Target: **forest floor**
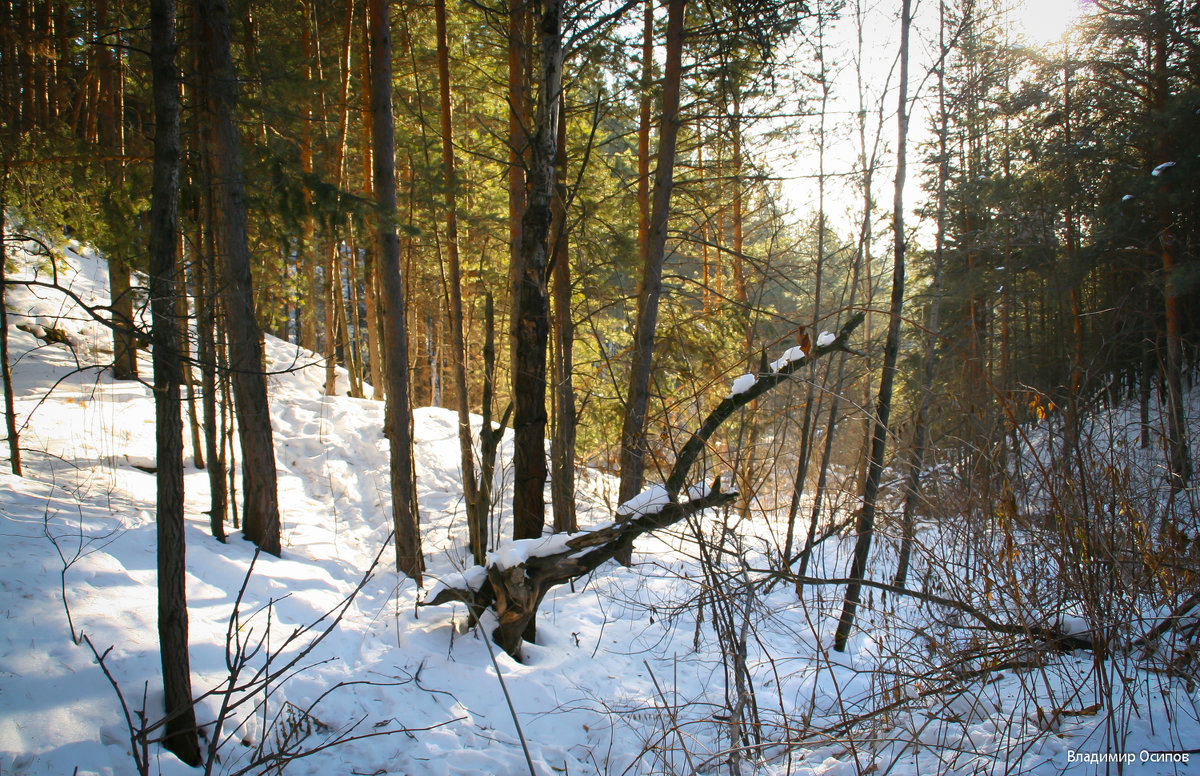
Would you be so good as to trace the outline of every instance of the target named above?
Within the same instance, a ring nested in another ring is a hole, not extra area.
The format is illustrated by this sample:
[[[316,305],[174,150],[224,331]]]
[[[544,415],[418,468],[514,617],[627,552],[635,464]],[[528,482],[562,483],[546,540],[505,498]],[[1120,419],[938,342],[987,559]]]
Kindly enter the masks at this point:
[[[698,773],[789,774],[1078,773],[1117,772],[1111,757],[1124,758],[1130,773],[1200,773],[1198,696],[1195,685],[1116,656],[1100,667],[1082,650],[956,674],[938,663],[934,632],[952,618],[921,602],[869,595],[847,653],[830,651],[841,587],[808,588],[799,600],[791,584],[757,584],[777,544],[778,523],[707,516],[693,525],[639,540],[631,569],[609,563],[588,578],[553,590],[540,609],[537,639],[517,662],[490,646],[462,607],[416,607],[425,593],[395,572],[386,542],[391,516],[382,404],[347,397],[344,373],[337,397],[323,397],[324,368],[313,355],[268,336],[271,402],[283,527],[283,558],[258,556],[236,531],[224,545],[209,534],[207,473],[196,468],[186,431],[188,587],[193,692],[198,696],[225,681],[230,615],[239,606],[238,636],[251,643],[270,633],[252,667],[272,655],[277,666],[317,632],[304,632],[279,655],[286,638],[344,602],[382,551],[382,561],[326,638],[260,703],[239,710],[215,772],[234,773],[276,746],[314,749],[337,737],[354,739],[287,764],[288,774],[603,774]],[[8,293],[12,362],[26,476],[0,476],[0,774],[133,774],[129,732],[116,694],[80,633],[100,650],[128,705],[154,718],[162,708],[155,620],[154,410],[150,389],[139,381],[116,381],[95,365],[109,358],[106,332],[53,290],[13,287]],[[469,566],[454,413],[425,407],[415,413],[420,508],[429,583]],[[106,302],[105,265],[89,250],[74,244],[61,248],[58,279],[86,301]],[[579,483],[579,520],[585,526],[611,521],[614,481],[586,470]],[[850,541],[822,543],[809,574],[842,576]],[[728,525],[724,554],[702,567],[696,534],[710,535]],[[17,277],[48,279],[48,265],[20,250],[14,256]],[[150,773],[196,773],[153,746]],[[501,447],[502,504],[508,503],[511,446]],[[220,696],[210,694],[197,706],[202,724],[219,712]],[[878,552],[874,578],[886,579],[895,550]],[[511,518],[503,506],[493,516],[493,529],[506,536]],[[1111,709],[1111,677],[1125,683],[1118,709]],[[57,330],[67,342],[45,342],[46,331]]]

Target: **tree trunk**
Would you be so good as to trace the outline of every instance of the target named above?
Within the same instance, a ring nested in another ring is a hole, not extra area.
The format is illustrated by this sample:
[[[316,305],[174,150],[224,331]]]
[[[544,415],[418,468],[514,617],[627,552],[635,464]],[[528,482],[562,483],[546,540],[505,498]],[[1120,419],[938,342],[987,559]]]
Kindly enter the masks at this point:
[[[206,469],[206,461],[204,455],[204,445],[196,402],[197,387],[195,381],[192,365],[195,361],[192,357],[189,334],[186,324],[177,327],[178,346],[181,357],[181,367],[183,383],[187,393],[186,402],[188,425],[193,453],[193,464],[198,469]],[[187,266],[188,260],[184,252],[183,230],[181,226],[177,230],[177,256],[181,266],[176,299],[176,313],[178,321],[186,321],[189,314],[187,298],[187,283],[186,274],[182,268]]]
[[[383,341],[383,324],[380,314],[380,279],[376,254],[377,240],[365,240],[363,266],[367,340],[371,380],[373,389],[372,398],[382,401],[386,392],[386,384]],[[373,178],[373,145],[371,125],[372,121],[369,89],[363,89],[361,102],[362,166],[363,197],[372,201],[375,197]],[[362,26],[363,42],[363,53],[361,62],[363,83],[370,83],[370,38],[368,22],[364,13]],[[355,0],[346,0],[351,4]]]
[[[18,66],[21,76],[19,125],[22,133],[30,131],[36,126],[36,113],[34,105],[34,88],[30,82],[33,69],[33,46],[19,44],[18,53]],[[18,16],[18,41],[29,41],[33,40],[32,29],[32,18],[29,1],[16,4]]]
[[[508,193],[510,266],[509,275],[510,333],[513,337],[510,352],[510,365],[511,379],[515,381],[517,311],[522,266],[521,262],[522,226],[526,205],[526,168],[530,138],[528,97],[525,68],[528,49],[527,44],[526,23],[529,5],[521,0],[508,0],[508,55],[507,66],[509,113],[508,142],[509,148]]]
[[[116,254],[120,249],[114,247],[114,254],[106,255],[109,280],[113,344],[113,378],[120,380],[138,379],[136,340],[134,324],[133,292],[130,281],[130,267],[124,257]],[[122,156],[122,110],[120,90],[121,76],[112,52],[108,46],[98,46],[97,55],[102,107],[99,112],[98,127],[100,144],[116,157]],[[107,35],[110,25],[107,0],[100,0],[96,5],[96,22],[98,35]],[[124,177],[121,162],[108,162],[107,167],[109,197],[113,188],[119,188]],[[120,218],[117,212],[105,210],[109,218]]]
[[[176,300],[182,295],[177,264],[180,143],[180,106],[176,67],[175,0],[152,0],[150,9],[152,80],[155,126],[149,243],[149,264],[156,430],[158,625],[167,722],[163,744],[188,765],[197,766],[201,762],[194,705],[191,692],[186,587],[182,418],[180,398],[181,370]]]
[[[385,433],[389,441],[393,523],[395,532],[397,569],[421,585],[423,562],[417,513],[408,376],[408,350],[404,286],[400,263],[400,245],[396,225],[397,191],[395,169],[395,149],[392,101],[392,45],[389,13],[390,3],[386,0],[368,0],[368,28],[370,32],[370,82],[373,152],[373,178],[378,210],[378,241],[385,327],[386,377]]]
[[[466,374],[466,344],[463,319],[463,291],[460,265],[456,191],[456,164],[453,146],[453,131],[445,0],[435,0],[441,131],[441,138],[445,191],[446,246],[448,278],[447,297],[451,327],[450,351],[458,415],[458,432],[464,500],[468,517],[469,543],[475,563],[482,564],[486,551],[486,526],[478,524],[474,517],[479,514],[475,507],[477,495],[472,436],[470,428],[468,384]]]
[[[830,92],[829,73],[826,63],[825,54],[826,15],[822,6],[816,5],[817,22],[816,38],[819,85],[821,91],[818,136],[818,166],[817,175],[818,191],[816,260],[815,265],[814,317],[820,316],[825,254],[825,191],[826,187],[825,160],[827,141],[826,123],[828,100]],[[816,425],[814,419],[819,417],[824,394],[814,403],[816,396],[815,373],[808,379],[808,388],[801,428],[800,447],[789,505],[783,557],[785,566],[790,564],[794,539],[795,524],[811,458]],[[827,370],[823,382],[828,380]]]
[[[1172,223],[1164,219],[1164,224],[1159,234],[1165,283],[1164,296],[1166,327],[1166,352],[1165,375],[1168,409],[1167,439],[1170,473],[1170,486],[1172,494],[1187,488],[1191,480],[1192,470],[1187,435],[1181,374],[1183,357],[1179,286],[1184,285],[1176,275],[1176,254],[1178,247]]]
[[[679,105],[685,0],[669,0],[663,94],[663,107],[652,208],[646,255],[639,290],[630,379],[622,431],[620,502],[624,503],[642,490],[646,450],[645,429],[649,399],[651,370],[670,208],[677,135],[681,122]]]
[[[1141,343],[1142,358],[1138,375],[1139,425],[1140,429],[1139,442],[1140,449],[1148,449],[1150,445],[1150,402],[1152,395],[1152,377],[1156,360],[1154,356],[1156,341],[1155,328],[1151,319],[1150,311],[1153,307],[1153,297],[1152,286],[1148,285],[1145,291],[1145,311],[1141,325],[1143,336]]]
[[[551,484],[554,532],[576,531],[575,474],[576,409],[573,385],[573,346],[574,332],[569,244],[566,223],[566,123],[564,118],[559,121],[555,195],[553,200],[552,265],[554,308],[554,402],[553,438],[551,444]]]
[[[10,458],[10,469],[14,475],[22,476],[22,468],[15,409],[13,388],[8,350],[8,324],[5,300],[6,279],[4,266],[6,257],[5,232],[6,225],[5,212],[6,205],[5,193],[8,177],[7,159],[0,182],[0,375],[2,379],[5,401],[5,415],[6,435]]]
[[[1171,496],[1188,487],[1192,475],[1181,377],[1183,354],[1179,287],[1183,284],[1175,271],[1179,246],[1175,233],[1175,218],[1166,202],[1160,205],[1158,242],[1160,246],[1163,272],[1166,350],[1163,376],[1166,387],[1167,409],[1167,447]],[[1158,115],[1165,113],[1171,96],[1167,63],[1168,57],[1168,12],[1165,0],[1155,0],[1152,4],[1154,32],[1153,51],[1153,108]],[[1170,137],[1165,133],[1160,139],[1159,161],[1169,159]]]
[[[323,348],[325,375],[323,393],[327,396],[336,396],[336,381],[338,321],[336,312],[337,296],[341,294],[339,274],[336,259],[336,245],[335,236],[331,232],[323,235],[326,243],[314,250],[315,255],[324,251],[322,266],[324,279],[323,294]]]
[[[217,292],[215,280],[215,250],[212,229],[213,222],[212,189],[208,184],[206,174],[200,169],[200,199],[197,232],[197,257],[194,265],[195,281],[197,355],[201,370],[202,409],[210,496],[210,526],[213,536],[221,542],[226,540],[224,528],[225,515],[228,505],[223,435],[218,427],[223,411],[219,413],[217,400],[219,389],[217,374],[216,321]]]
[[[902,0],[898,113],[898,143],[893,205],[894,260],[888,331],[884,351],[884,358],[862,506],[858,514],[856,525],[857,538],[843,608],[835,636],[834,650],[844,651],[854,620],[874,530],[876,504],[884,463],[893,386],[898,356],[905,273],[905,250],[903,185],[905,181],[908,121],[908,54],[911,23],[911,0]]]
[[[208,79],[204,103],[208,114],[207,159],[214,191],[215,229],[218,250],[223,256],[224,306],[229,325],[229,362],[237,411],[243,475],[242,522],[244,535],[266,553],[278,556],[281,551],[274,450],[263,364],[263,339],[255,316],[246,223],[246,202],[242,182],[240,141],[233,115],[235,103],[235,75],[230,49],[230,30],[226,0],[198,0],[199,22],[202,41],[200,64]]]
[[[306,208],[300,222],[300,234],[298,250],[298,261],[306,290],[301,321],[300,342],[305,349],[316,352],[318,347],[317,308],[319,288],[317,278],[318,255],[315,241],[316,227],[312,197],[307,185],[302,183]],[[310,93],[303,98],[300,107],[299,163],[305,180],[311,178],[314,169],[312,132],[313,118]],[[303,60],[302,77],[307,91],[314,91],[312,62],[313,50],[309,3],[305,0],[302,4],[303,16],[300,35],[301,55]]]
[[[644,7],[642,54],[641,92],[639,101],[638,156],[637,201],[638,205],[638,236],[639,259],[644,267],[648,262],[650,225],[650,144],[654,55],[654,0],[645,0]],[[704,225],[707,229],[707,218]]]
[[[348,295],[345,306],[349,309],[350,318],[347,324],[347,332],[353,332],[352,336],[348,335],[345,343],[348,361],[351,365],[350,374],[351,396],[355,398],[365,398],[364,387],[365,373],[363,361],[362,336],[363,330],[359,313],[360,305],[360,294],[358,280],[360,272],[357,259],[357,245],[354,235],[353,225],[351,223],[347,240],[348,268]]]
[[[218,407],[218,386],[216,362],[215,291],[212,287],[211,278],[214,271],[213,255],[211,251],[206,251],[198,266],[202,268],[197,279],[197,284],[203,296],[197,297],[198,357],[201,364],[202,408],[208,476],[210,488],[210,527],[214,537],[223,543],[226,539],[224,527],[225,515],[228,508],[228,498],[223,438],[219,428],[219,416],[224,413]]]
[[[546,407],[546,361],[549,325],[549,303],[547,289],[547,238],[550,226],[557,151],[557,126],[560,119],[562,65],[561,0],[544,0],[539,23],[541,81],[539,91],[535,129],[530,146],[530,160],[526,177],[526,206],[521,225],[520,275],[516,309],[514,372],[513,378],[514,424],[514,538],[536,538],[542,535],[545,519],[544,489],[547,473],[545,449]]]
[[[364,398],[361,339],[362,333],[358,312],[356,249],[352,224],[347,242],[349,246],[349,263],[348,302],[344,301],[339,311],[342,321],[343,343],[350,384],[350,395],[355,398]],[[344,27],[342,46],[339,56],[339,111],[338,130],[333,163],[336,188],[340,191],[346,189],[346,154],[349,135],[351,54],[354,24],[354,0],[347,0],[343,19]],[[334,241],[332,250],[336,252],[338,243]],[[351,307],[347,317],[347,303]]]
[[[488,519],[492,502],[492,493],[497,449],[507,425],[512,407],[511,402],[505,409],[498,429],[492,428],[492,411],[495,370],[495,322],[493,297],[489,292],[485,297],[485,338],[483,350],[484,371],[483,380],[480,443],[480,470],[476,501],[472,507],[473,512],[468,519],[480,527],[482,534],[482,543],[486,554],[489,542],[489,532]]]
[[[41,49],[36,59],[35,81],[36,113],[40,126],[50,127],[50,110],[49,87],[50,82],[49,67],[51,60],[48,49],[51,32],[51,8],[49,2],[43,2],[38,9],[39,13],[37,35]]]
[[[936,343],[939,336],[943,260],[945,240],[946,191],[949,176],[948,149],[949,116],[947,112],[945,89],[945,62],[950,50],[945,40],[946,8],[944,0],[940,4],[939,26],[940,58],[937,71],[938,91],[938,172],[936,194],[936,227],[934,257],[934,273],[931,289],[934,296],[930,311],[919,405],[914,425],[911,460],[905,482],[902,512],[902,537],[894,583],[897,588],[904,588],[907,580],[914,540],[916,506],[920,493],[920,477],[924,466],[928,429],[928,417],[932,401],[932,385],[934,380]]]
[[[120,380],[133,380],[138,378],[136,349],[133,319],[133,293],[130,281],[130,268],[119,256],[107,256],[108,273],[110,290],[114,355],[113,368],[113,378]]]

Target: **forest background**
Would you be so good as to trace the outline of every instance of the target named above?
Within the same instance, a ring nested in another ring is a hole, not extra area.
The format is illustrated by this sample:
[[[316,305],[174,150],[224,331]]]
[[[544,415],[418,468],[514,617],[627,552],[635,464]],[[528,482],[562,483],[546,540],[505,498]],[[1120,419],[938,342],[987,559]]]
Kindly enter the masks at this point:
[[[25,224],[94,241],[108,259],[114,377],[137,378],[136,350],[151,339],[187,364],[168,383],[188,388],[175,408],[190,415],[194,450],[210,473],[213,534],[234,524],[268,552],[281,553],[265,401],[260,330],[322,354],[332,392],[336,366],[348,369],[351,396],[387,399],[398,567],[419,581],[423,565],[411,479],[411,407],[445,405],[460,412],[463,484],[477,563],[501,538],[488,525],[487,433],[477,454],[467,413],[512,420],[516,438],[513,539],[574,529],[575,468],[581,464],[616,474],[623,503],[669,471],[689,433],[724,397],[731,377],[767,373],[767,354],[812,345],[820,332],[864,312],[857,350],[805,363],[801,379],[763,399],[705,451],[704,471],[733,471],[740,515],[771,514],[781,519],[780,568],[803,579],[808,552],[825,537],[851,529],[857,545],[842,621],[849,627],[876,528],[901,547],[894,583],[904,588],[916,520],[972,514],[989,525],[1060,525],[1066,552],[1094,553],[1072,521],[1150,554],[1172,546],[1186,556],[1197,522],[1185,398],[1197,371],[1196,167],[1200,162],[1200,17],[1185,1],[1096,2],[1057,38],[1036,41],[1013,26],[1022,9],[984,1],[901,8],[892,20],[853,3],[624,3],[508,5],[204,2],[169,17],[179,25],[165,50],[140,3],[0,2],[0,198]],[[1091,465],[1113,453],[1088,447],[1082,418],[1121,402],[1139,407],[1140,446],[1161,450],[1161,476],[1140,507],[1094,517],[1120,501],[1121,472]],[[1062,500],[1031,496],[1020,470],[1022,423],[1057,419],[1052,473],[1079,484]],[[816,207],[797,213],[785,195],[779,154],[794,148]],[[157,98],[176,95],[178,180],[161,183],[164,109]],[[179,198],[171,229],[155,226],[155,195],[167,186]],[[11,388],[6,386],[10,466],[21,468]],[[858,503],[850,525],[821,519],[841,497]],[[151,70],[177,54],[166,78]],[[158,302],[152,327],[140,312]],[[875,522],[881,488],[889,505]]]

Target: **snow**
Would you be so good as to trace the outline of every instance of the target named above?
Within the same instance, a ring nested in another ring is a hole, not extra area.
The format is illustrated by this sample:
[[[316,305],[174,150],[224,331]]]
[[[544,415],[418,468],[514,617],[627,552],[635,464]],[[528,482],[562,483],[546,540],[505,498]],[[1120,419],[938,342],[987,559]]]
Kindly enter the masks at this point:
[[[831,345],[836,339],[836,335],[831,332],[824,331],[817,337],[817,347],[825,347]]]
[[[531,557],[543,557],[559,553],[569,549],[568,542],[576,534],[560,533],[533,539],[527,539],[505,542],[496,551],[488,553],[486,560],[488,566],[494,565],[500,570],[511,568],[526,562]]]
[[[756,375],[747,373],[740,376],[733,381],[727,398],[732,398],[745,393],[754,387],[757,382]]]
[[[1131,194],[1127,194],[1122,197],[1122,201],[1125,202],[1133,200],[1135,197]]]
[[[1169,169],[1177,165],[1175,161],[1168,161],[1157,166],[1151,171],[1151,175],[1156,177],[1161,175]]]
[[[1083,636],[1091,634],[1092,629],[1086,618],[1077,614],[1064,613],[1060,617],[1058,624],[1059,631],[1068,636]]]
[[[806,354],[803,348],[799,346],[792,346],[786,350],[780,358],[770,364],[771,372],[777,372],[794,362],[797,362],[804,359]]]
[[[482,586],[487,577],[486,567],[476,565],[463,570],[449,574],[436,581],[435,585],[424,596],[424,600],[433,600],[442,589],[452,589],[478,591]]]
[[[645,774],[729,771],[728,699],[736,693],[716,626],[710,588],[773,562],[779,522],[754,518],[733,524],[716,517],[640,538],[633,569],[607,564],[586,578],[551,590],[539,610],[537,637],[519,663],[493,650],[486,637],[493,615],[471,630],[463,606],[415,607],[441,585],[478,589],[485,572],[470,562],[461,489],[455,413],[426,407],[414,411],[419,504],[430,588],[426,594],[395,572],[386,540],[391,519],[382,405],[348,397],[346,373],[338,371],[337,396],[323,397],[324,369],[318,355],[266,337],[285,555],[257,558],[236,532],[222,545],[208,534],[208,474],[194,467],[189,433],[185,430],[187,574],[193,690],[198,697],[226,680],[226,633],[243,582],[238,637],[272,633],[272,648],[350,596],[379,551],[383,560],[340,621],[294,676],[273,686],[266,709],[239,711],[216,773],[246,767],[256,746],[278,740],[269,719],[307,708],[307,746],[356,724],[356,734],[411,728],[412,732],[358,739],[288,765],[291,776],[362,773],[431,776],[529,773],[517,729],[498,680],[508,686],[536,774]],[[71,624],[95,643],[131,705],[155,719],[162,709],[156,629],[154,476],[140,468],[154,463],[153,399],[145,384],[115,381],[97,365],[112,356],[105,330],[52,291],[12,286],[7,290],[15,394],[26,477],[9,474],[6,447],[0,454],[0,775],[133,774],[126,726],[115,693],[86,647],[73,642]],[[828,651],[840,602],[833,589],[807,592],[802,600],[786,584],[737,592],[739,627],[748,628],[747,665],[754,679],[763,746],[740,763],[743,774],[940,773],[1096,773],[1070,759],[1105,751],[1105,715],[1091,713],[1095,669],[1090,655],[1050,656],[1033,672],[1005,668],[947,693],[930,693],[932,682],[895,680],[925,670],[933,638],[943,639],[945,614],[902,598],[863,608],[864,625],[843,654]],[[1129,679],[1123,752],[1179,751],[1200,738],[1194,692],[1124,661],[1119,668]],[[70,243],[60,244],[59,278],[91,303],[107,302],[106,273],[95,251]],[[614,478],[584,468],[578,482],[579,519],[584,528],[610,524]],[[799,738],[800,731],[826,729],[898,697],[907,702],[873,721],[865,738]],[[496,477],[495,536],[511,535],[511,437],[505,437]],[[492,560],[505,568],[565,546],[570,537],[548,536],[493,547]],[[815,550],[809,573],[836,577],[845,568],[851,544],[830,540]],[[721,573],[706,577],[693,529],[738,545],[720,557]],[[619,516],[661,510],[667,491],[658,484],[619,507]],[[12,276],[48,278],[44,260],[17,248]],[[152,744],[150,773],[178,776],[195,773]],[[1188,764],[1138,761],[1137,774],[1187,772]],[[68,344],[39,341],[22,327],[66,333]],[[198,703],[202,723],[216,714],[220,698],[210,695]],[[1087,622],[1066,607],[1057,621],[1074,632]],[[687,489],[690,500],[705,496],[711,487],[701,482]],[[746,391],[755,381],[747,374],[733,385]]]
[[[619,517],[635,517],[660,512],[670,501],[668,492],[662,484],[656,484],[647,488],[632,498],[618,506],[616,513]]]

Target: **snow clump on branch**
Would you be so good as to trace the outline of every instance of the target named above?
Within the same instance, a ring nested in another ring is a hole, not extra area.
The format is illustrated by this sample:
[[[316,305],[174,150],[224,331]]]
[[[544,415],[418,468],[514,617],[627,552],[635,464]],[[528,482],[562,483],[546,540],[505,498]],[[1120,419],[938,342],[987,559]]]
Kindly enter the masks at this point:
[[[618,506],[616,513],[618,517],[634,517],[661,512],[670,501],[668,492],[664,485],[658,484],[650,487]]]
[[[794,362],[802,360],[806,357],[806,353],[802,347],[798,345],[788,348],[780,358],[770,364],[771,372],[778,372],[785,367]]]
[[[755,375],[747,373],[742,375],[734,380],[731,387],[730,392],[726,398],[731,398],[745,393],[754,387],[758,380]]]

